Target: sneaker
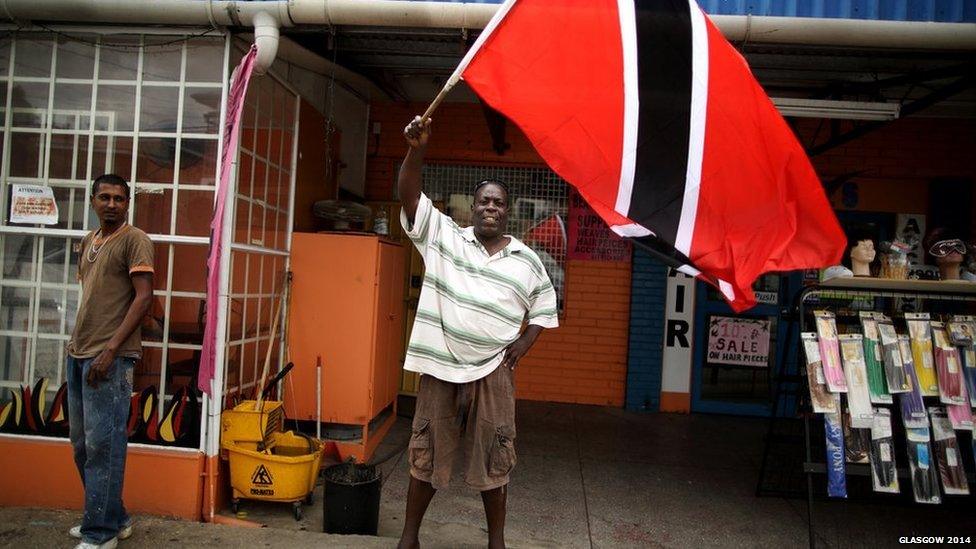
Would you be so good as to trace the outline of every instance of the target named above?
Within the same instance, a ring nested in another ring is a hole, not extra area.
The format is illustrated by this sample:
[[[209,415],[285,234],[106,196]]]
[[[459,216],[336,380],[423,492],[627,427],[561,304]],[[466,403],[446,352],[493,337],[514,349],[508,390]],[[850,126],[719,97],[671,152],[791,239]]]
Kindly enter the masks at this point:
[[[118,544],[118,538],[112,538],[107,541],[101,544],[97,544],[86,542],[82,542],[75,546],[75,549],[115,549]]]
[[[132,527],[131,523],[124,526],[117,534],[117,540],[124,540],[128,538],[132,535]],[[82,539],[81,525],[76,525],[69,530],[69,535],[73,538],[78,539]]]

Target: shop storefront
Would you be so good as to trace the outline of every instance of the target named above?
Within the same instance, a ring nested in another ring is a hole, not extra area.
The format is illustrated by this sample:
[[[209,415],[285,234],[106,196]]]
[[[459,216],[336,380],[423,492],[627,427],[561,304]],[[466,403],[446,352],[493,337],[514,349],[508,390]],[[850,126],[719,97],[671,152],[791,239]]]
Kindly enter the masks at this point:
[[[0,43],[0,101],[4,106],[1,209],[2,273],[0,280],[0,350],[4,403],[20,402],[5,412],[0,444],[7,458],[7,481],[34,478],[35,485],[4,488],[5,504],[79,506],[81,494],[66,437],[64,386],[65,346],[73,328],[80,288],[77,279],[80,237],[98,226],[88,200],[90,182],[101,173],[117,173],[132,183],[132,195],[129,222],[147,232],[155,245],[154,298],[150,314],[143,322],[143,356],[134,369],[130,454],[125,497],[133,509],[191,518],[200,517],[206,456],[214,455],[220,406],[195,388],[204,327],[210,225],[218,177],[228,80],[243,48],[228,33],[154,30],[139,32],[94,27],[87,32],[9,32]],[[230,402],[253,389],[268,345],[273,306],[280,292],[288,258],[296,150],[298,96],[274,76],[255,78],[246,101],[227,220],[230,224],[229,271],[222,293],[228,295],[226,308],[219,313],[227,328],[219,343],[226,371],[216,402]],[[17,223],[8,216],[23,188],[50,187],[58,209],[50,224]],[[280,336],[270,343],[275,354],[281,353]]]
[[[275,369],[289,361],[283,331],[272,335],[275,309],[289,269],[292,231],[314,232],[323,228],[313,213],[314,202],[342,198],[386,212],[392,239],[399,235],[395,176],[405,150],[401,129],[435,93],[467,44],[467,30],[400,27],[362,21],[327,30],[307,12],[310,27],[281,39],[282,58],[267,75],[254,75],[245,103],[240,141],[230,173],[219,302],[206,301],[211,219],[221,169],[230,75],[250,43],[222,29],[107,26],[10,28],[0,39],[0,148],[0,407],[18,400],[38,417],[15,424],[9,406],[0,429],[0,448],[11,464],[0,483],[0,503],[13,505],[80,506],[80,492],[60,416],[53,415],[64,380],[64,353],[78,305],[77,246],[97,222],[87,202],[90,181],[103,172],[119,173],[133,184],[130,222],[148,232],[156,248],[153,310],[143,324],[144,354],[135,371],[134,418],[125,500],[135,510],[197,519],[215,496],[204,483],[226,484],[217,464],[221,410],[255,391],[267,355]],[[820,273],[770,274],[755,283],[759,306],[736,315],[713,288],[668,269],[609,233],[543,161],[522,133],[462,87],[438,109],[425,175],[428,195],[460,224],[468,224],[472,183],[488,175],[506,180],[515,196],[509,230],[536,250],[558,290],[561,328],[546,332],[517,368],[517,397],[523,399],[615,407],[641,411],[769,416],[775,403],[777,371],[796,372],[802,358],[790,311],[794,296]],[[976,231],[973,107],[970,46],[948,43],[920,53],[919,41],[863,45],[819,37],[815,43],[779,44],[738,31],[733,23],[749,24],[742,8],[725,20],[764,85],[792,99],[825,93],[840,103],[902,104],[902,120],[895,110],[866,115],[857,104],[788,117],[809,152],[845,229],[869,228],[876,246],[915,231],[919,241],[932,227],[951,226],[970,242]],[[213,400],[195,390],[207,306],[219,310],[218,370]],[[50,188],[58,207],[54,224],[18,223],[8,215],[23,186]],[[405,342],[423,277],[416,254],[402,272]],[[976,21],[976,15],[958,7],[948,15],[872,14],[865,19]],[[794,11],[784,14],[819,21],[853,14]],[[405,372],[398,391],[407,398],[417,390],[417,377]],[[8,484],[29,476],[30,490]],[[45,395],[31,401],[25,389]]]

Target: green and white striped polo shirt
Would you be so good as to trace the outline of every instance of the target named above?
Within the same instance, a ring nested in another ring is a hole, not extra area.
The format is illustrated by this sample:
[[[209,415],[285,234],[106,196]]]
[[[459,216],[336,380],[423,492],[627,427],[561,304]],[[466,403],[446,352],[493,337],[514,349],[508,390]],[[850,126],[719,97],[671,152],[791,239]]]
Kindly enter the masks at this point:
[[[422,193],[413,226],[409,225],[405,213],[401,212],[401,223],[425,262],[425,276],[403,369],[430,375],[452,383],[465,383],[487,376],[501,363],[504,348],[518,338],[523,321],[550,329],[558,326],[556,295],[552,284],[537,254],[514,237],[504,249],[491,256],[476,238],[471,227],[462,229],[448,216],[436,209],[429,198]]]

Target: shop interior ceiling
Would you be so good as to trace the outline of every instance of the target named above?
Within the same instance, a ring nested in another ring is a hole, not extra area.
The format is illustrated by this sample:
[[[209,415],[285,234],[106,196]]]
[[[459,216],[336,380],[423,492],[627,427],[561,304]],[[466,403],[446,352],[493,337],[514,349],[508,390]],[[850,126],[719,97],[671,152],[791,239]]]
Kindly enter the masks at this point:
[[[781,97],[877,102],[896,102],[902,104],[902,115],[947,118],[976,118],[976,63],[971,52],[931,51],[801,46],[785,44],[740,44],[734,44],[745,56],[757,77],[770,96]],[[424,103],[431,101],[475,38],[477,33],[453,29],[415,29],[380,27],[343,27],[331,29],[306,28],[283,29],[283,34],[319,55],[366,77],[397,101]],[[832,128],[830,135],[808,148],[815,154],[842,143],[854,129],[861,135],[885,124],[873,122],[845,122]],[[477,101],[477,97],[466,87],[461,86],[450,93],[449,101]],[[490,127],[494,122],[489,115],[486,120]]]

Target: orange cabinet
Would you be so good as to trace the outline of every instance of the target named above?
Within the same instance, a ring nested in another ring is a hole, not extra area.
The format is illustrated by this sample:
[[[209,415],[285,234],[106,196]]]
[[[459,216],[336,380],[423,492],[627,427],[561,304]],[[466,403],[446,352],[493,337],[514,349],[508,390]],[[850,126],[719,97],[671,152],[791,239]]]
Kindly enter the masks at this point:
[[[321,421],[329,427],[326,433],[344,429],[343,441],[336,441],[343,458],[353,455],[360,459],[367,459],[395,418],[395,403],[398,392],[403,344],[403,275],[405,251],[403,245],[372,235],[337,233],[294,233],[291,254],[292,287],[289,308],[288,341],[291,361],[296,365],[285,384],[285,412],[290,419],[312,421],[316,420],[316,361],[321,356]]]

